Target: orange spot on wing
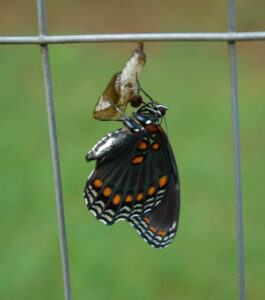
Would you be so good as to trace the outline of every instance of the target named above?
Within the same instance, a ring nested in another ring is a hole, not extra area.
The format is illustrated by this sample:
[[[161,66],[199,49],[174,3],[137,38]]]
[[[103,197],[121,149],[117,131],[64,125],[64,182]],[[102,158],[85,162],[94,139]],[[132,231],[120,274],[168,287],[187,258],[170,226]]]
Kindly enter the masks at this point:
[[[147,125],[149,126],[146,126],[146,129],[150,132],[157,132],[157,131],[161,132],[161,133],[166,141],[167,139],[167,137],[165,133],[160,125],[155,126],[151,125]]]
[[[144,156],[139,156],[137,157],[136,157],[132,160],[132,164],[138,164],[142,163],[142,162],[144,158]]]
[[[138,147],[139,150],[146,150],[148,147],[147,143],[145,142],[141,142]]]
[[[155,142],[156,143],[152,144],[152,148],[155,150],[158,150],[160,147],[159,143]]]
[[[164,231],[160,231],[156,234],[162,237],[164,237],[166,234],[166,232]]]
[[[98,188],[102,187],[103,183],[100,179],[95,179],[93,183],[94,186]]]
[[[110,187],[106,187],[103,191],[103,195],[107,197],[109,197],[111,195],[112,191],[112,189]]]
[[[151,196],[155,193],[155,187],[153,186],[151,187],[150,187],[148,191],[148,195]]]
[[[144,217],[144,220],[148,225],[150,221],[148,217]]]
[[[153,132],[158,131],[158,127],[157,126],[149,125],[145,127],[147,128],[146,129],[151,132]]]
[[[167,182],[167,176],[166,175],[162,177],[159,179],[159,187],[161,187],[161,188],[165,186]]]
[[[119,194],[116,194],[113,199],[112,202],[115,206],[116,205],[120,203],[121,197]]]
[[[155,227],[151,226],[149,226],[149,228],[154,234],[156,231]]]
[[[127,195],[125,199],[125,202],[131,202],[132,200],[133,199],[131,195]]]
[[[160,132],[161,132],[164,137],[165,140],[167,140],[167,137],[165,133],[160,125],[157,126],[157,127]]]
[[[137,201],[141,201],[143,198],[143,193],[139,193],[136,198]]]

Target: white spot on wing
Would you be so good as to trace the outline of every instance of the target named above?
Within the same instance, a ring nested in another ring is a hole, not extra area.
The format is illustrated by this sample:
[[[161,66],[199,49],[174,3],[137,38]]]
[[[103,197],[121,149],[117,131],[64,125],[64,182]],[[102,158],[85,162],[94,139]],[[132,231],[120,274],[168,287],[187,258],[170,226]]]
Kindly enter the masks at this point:
[[[95,199],[97,195],[97,192],[95,190],[91,189],[91,194],[92,194]]]
[[[94,200],[91,194],[88,194],[89,202],[91,204],[92,204]]]
[[[107,222],[103,219],[99,219],[99,221],[104,222],[102,223],[107,224]]]
[[[93,216],[97,216],[97,213],[92,209],[89,210],[95,215]]]
[[[96,211],[98,215],[100,215],[102,211],[102,210],[99,206],[95,206],[95,205],[91,208]],[[91,209],[91,211],[92,211],[92,210]]]
[[[165,193],[165,189],[161,190],[160,190],[156,193],[158,194],[161,195],[159,194],[164,194]]]
[[[111,222],[113,220],[109,215],[105,214],[101,215],[101,217],[105,219],[109,222]]]
[[[113,216],[115,215],[115,212],[113,210],[109,209],[105,211],[107,213]]]
[[[105,203],[101,200],[99,201],[97,201],[97,205],[100,205],[102,209],[103,208],[105,207]]]
[[[130,211],[130,208],[126,206],[124,206],[121,210],[120,208],[120,212],[125,211]]]
[[[102,146],[98,147],[97,151],[100,152],[107,148],[107,149],[111,147],[115,141],[115,139],[113,138],[109,138]]]
[[[175,229],[177,224],[175,221],[172,226],[172,229]]]

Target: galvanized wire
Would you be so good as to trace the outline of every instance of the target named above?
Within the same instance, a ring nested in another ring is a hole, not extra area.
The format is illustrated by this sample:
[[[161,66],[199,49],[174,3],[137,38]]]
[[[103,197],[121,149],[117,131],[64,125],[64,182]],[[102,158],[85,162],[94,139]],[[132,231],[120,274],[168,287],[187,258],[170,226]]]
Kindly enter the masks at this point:
[[[56,132],[56,128],[54,108],[53,99],[52,84],[50,66],[48,47],[46,44],[42,44],[41,49],[44,77],[46,97],[47,108],[49,129],[50,140],[53,166],[56,197],[57,214],[59,231],[60,244],[61,254],[63,273],[64,283],[65,299],[71,300],[71,292],[70,279],[69,264],[67,246],[65,223],[64,216],[63,197],[61,180],[59,159],[57,137]],[[44,36],[47,34],[46,27],[46,21],[44,1],[42,0],[37,0],[38,16],[39,28],[40,36]]]
[[[239,121],[238,89],[237,76],[237,66],[236,45],[235,41],[233,41],[228,43],[229,47],[230,67],[231,96],[232,123],[233,131],[233,147],[234,169],[235,194],[236,210],[237,245],[238,273],[238,282],[239,300],[245,300],[245,282],[244,259],[244,249],[243,226],[242,197],[241,174],[240,140]],[[234,0],[228,0],[228,28],[229,32],[235,32],[235,7]]]
[[[99,34],[77,35],[34,36],[0,36],[0,44],[52,44],[69,43],[112,42],[129,42],[172,41],[234,41],[252,41],[265,40],[265,31],[261,31],[259,32],[238,32],[204,33],[142,33],[134,34],[136,33],[128,34]]]

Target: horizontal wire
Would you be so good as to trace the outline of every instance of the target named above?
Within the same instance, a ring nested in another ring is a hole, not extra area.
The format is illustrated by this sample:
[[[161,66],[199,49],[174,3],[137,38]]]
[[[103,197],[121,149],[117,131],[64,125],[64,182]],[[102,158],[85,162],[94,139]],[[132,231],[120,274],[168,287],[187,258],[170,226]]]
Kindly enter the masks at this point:
[[[0,44],[49,44],[72,43],[106,42],[130,42],[141,41],[145,42],[150,41],[252,41],[265,40],[265,31],[260,31],[258,32],[228,32],[220,33],[216,32],[210,33],[143,33],[121,34],[99,34],[77,35],[67,35],[41,36],[0,36]]]

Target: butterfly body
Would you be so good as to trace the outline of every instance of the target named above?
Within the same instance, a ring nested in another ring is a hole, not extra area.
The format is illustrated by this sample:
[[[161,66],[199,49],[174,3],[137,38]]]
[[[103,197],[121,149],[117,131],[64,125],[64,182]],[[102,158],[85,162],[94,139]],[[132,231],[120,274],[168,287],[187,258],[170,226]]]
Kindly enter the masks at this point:
[[[86,157],[87,161],[96,160],[96,167],[89,177],[85,189],[84,196],[89,210],[94,213],[97,218],[110,226],[117,221],[124,219],[131,223],[145,240],[151,245],[158,248],[166,247],[171,242],[175,235],[178,223],[180,195],[178,173],[172,149],[165,133],[159,123],[159,119],[165,114],[166,108],[162,105],[153,102],[145,105],[134,113],[132,117],[127,117],[124,121],[125,127],[108,134],[95,145]]]

